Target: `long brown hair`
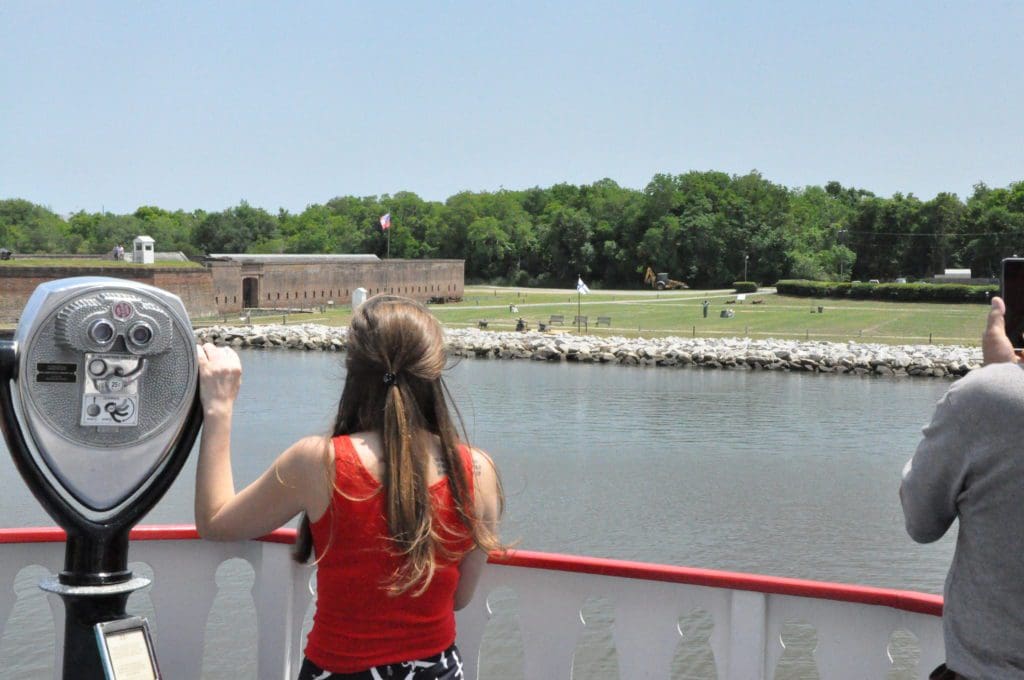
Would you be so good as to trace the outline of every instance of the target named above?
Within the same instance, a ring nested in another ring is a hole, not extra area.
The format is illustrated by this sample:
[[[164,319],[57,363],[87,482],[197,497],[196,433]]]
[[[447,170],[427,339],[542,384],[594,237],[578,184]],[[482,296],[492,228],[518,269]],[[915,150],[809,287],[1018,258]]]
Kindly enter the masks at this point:
[[[348,330],[346,363],[347,373],[332,433],[336,436],[371,430],[381,434],[383,453],[381,479],[389,536],[396,554],[405,558],[387,587],[395,595],[414,589],[414,596],[423,593],[432,580],[437,560],[455,558],[445,546],[442,536],[463,535],[471,538],[475,546],[491,551],[500,547],[497,537],[477,518],[467,476],[459,451],[460,439],[449,410],[450,396],[442,378],[446,360],[441,326],[423,304],[398,296],[376,295],[356,309]],[[441,465],[462,527],[441,527],[433,514],[428,483],[431,460],[425,437],[435,435],[440,439]],[[296,561],[308,562],[313,548],[308,516],[303,516],[295,551]],[[333,465],[329,473],[333,489]]]

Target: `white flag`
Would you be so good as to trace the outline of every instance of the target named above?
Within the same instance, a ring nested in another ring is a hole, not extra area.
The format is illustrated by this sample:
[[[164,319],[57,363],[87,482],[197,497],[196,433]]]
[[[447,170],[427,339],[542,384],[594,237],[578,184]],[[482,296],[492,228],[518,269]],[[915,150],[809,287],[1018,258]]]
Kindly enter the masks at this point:
[[[577,284],[577,291],[582,294],[588,294],[590,291],[586,284],[583,281],[579,276]]]

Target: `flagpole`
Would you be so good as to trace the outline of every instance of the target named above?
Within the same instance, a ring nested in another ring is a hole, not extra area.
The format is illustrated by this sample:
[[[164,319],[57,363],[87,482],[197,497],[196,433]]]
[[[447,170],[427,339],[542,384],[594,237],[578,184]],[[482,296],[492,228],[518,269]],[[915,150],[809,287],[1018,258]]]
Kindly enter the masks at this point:
[[[581,300],[582,292],[578,287],[578,302],[577,325],[577,333],[580,334],[581,318]]]
[[[384,288],[385,294],[390,294],[389,285],[390,271],[389,273],[390,266],[389,262],[390,256],[390,234],[391,228],[390,211],[382,216],[379,221],[382,229],[387,232],[386,239],[386,250],[384,270]]]

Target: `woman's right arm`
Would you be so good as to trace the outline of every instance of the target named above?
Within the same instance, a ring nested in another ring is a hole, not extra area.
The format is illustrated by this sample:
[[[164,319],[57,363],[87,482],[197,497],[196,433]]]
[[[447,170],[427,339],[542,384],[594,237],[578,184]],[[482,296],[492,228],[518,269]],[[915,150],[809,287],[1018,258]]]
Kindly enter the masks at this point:
[[[479,450],[473,449],[474,498],[475,512],[484,528],[497,538],[501,507],[500,486],[497,472],[493,462],[488,455]],[[460,578],[455,595],[455,609],[459,610],[465,607],[472,599],[488,556],[482,548],[476,548],[465,556],[459,566]]]
[[[219,348],[208,343],[197,348],[200,374],[200,392],[204,410],[204,423],[201,438],[195,490],[195,520],[199,534],[206,539],[225,541],[243,540],[262,536],[283,525],[300,512],[314,510],[330,500],[324,465],[329,443],[324,437],[307,437],[292,445],[257,479],[240,492],[236,492],[232,474],[231,455],[231,431],[233,408],[241,381],[241,366],[237,354],[229,348]]]

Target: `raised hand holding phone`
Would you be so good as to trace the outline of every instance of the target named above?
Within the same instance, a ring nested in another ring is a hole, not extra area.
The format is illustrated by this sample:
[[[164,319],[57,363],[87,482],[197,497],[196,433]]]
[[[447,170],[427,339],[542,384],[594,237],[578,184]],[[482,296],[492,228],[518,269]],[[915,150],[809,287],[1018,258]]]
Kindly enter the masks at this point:
[[[1006,333],[1005,314],[1005,303],[1000,297],[994,297],[991,302],[991,306],[982,340],[983,361],[985,365],[996,363],[1010,362],[1014,363],[1018,362],[1019,358]]]
[[[1015,258],[1007,258],[1002,261],[1001,284],[1001,296],[1004,307],[1004,332],[1014,350],[1024,350],[1024,258]]]

